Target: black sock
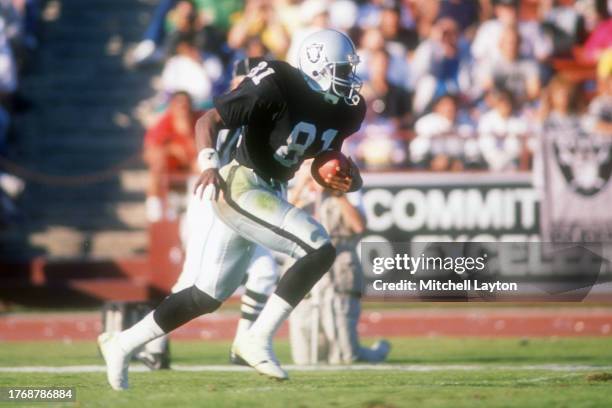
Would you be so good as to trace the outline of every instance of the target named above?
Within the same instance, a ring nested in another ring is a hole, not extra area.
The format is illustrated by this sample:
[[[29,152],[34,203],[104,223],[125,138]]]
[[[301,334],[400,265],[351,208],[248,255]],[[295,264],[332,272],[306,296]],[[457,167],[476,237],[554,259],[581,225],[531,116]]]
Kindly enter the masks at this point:
[[[196,287],[196,286],[191,287],[170,295],[163,300],[155,310],[153,317],[157,324],[167,333],[195,318],[201,315],[212,312],[220,307],[221,303]]]
[[[336,253],[335,249],[331,244],[327,244],[322,247],[308,254],[300,259],[290,268],[287,271],[280,280],[275,293],[294,307],[299,303],[318,281],[331,267],[335,259]]]

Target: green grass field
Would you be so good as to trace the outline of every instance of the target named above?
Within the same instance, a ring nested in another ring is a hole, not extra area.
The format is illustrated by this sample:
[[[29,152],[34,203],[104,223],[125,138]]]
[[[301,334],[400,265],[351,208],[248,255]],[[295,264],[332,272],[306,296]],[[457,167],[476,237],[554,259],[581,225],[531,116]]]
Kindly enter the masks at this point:
[[[260,376],[253,372],[203,372],[171,371],[130,373],[131,389],[125,392],[114,392],[106,385],[104,373],[58,373],[0,372],[0,386],[74,386],[77,391],[77,402],[62,406],[107,407],[160,407],[165,406],[192,407],[439,407],[612,407],[612,375],[604,375],[612,372],[612,338],[538,339],[498,339],[405,338],[392,340],[393,348],[389,363],[394,366],[384,370],[332,371],[290,371],[290,382],[279,383]],[[94,343],[37,343],[0,343],[0,367],[36,366],[102,365]],[[228,344],[221,342],[174,342],[172,346],[173,364],[184,366],[226,364]],[[277,349],[281,361],[290,363],[287,343],[279,342]],[[59,406],[37,403],[33,406]],[[22,403],[13,406],[28,406]]]

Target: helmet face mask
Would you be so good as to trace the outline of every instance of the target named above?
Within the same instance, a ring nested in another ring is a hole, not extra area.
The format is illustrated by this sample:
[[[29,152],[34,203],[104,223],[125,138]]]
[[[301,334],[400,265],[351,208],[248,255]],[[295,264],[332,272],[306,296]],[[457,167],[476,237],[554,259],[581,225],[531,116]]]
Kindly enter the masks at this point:
[[[336,95],[345,99],[346,103],[350,105],[356,105],[359,101],[359,96],[358,94],[362,86],[362,82],[356,74],[356,63],[332,63],[331,66],[332,73],[331,78],[331,91]]]
[[[300,47],[299,67],[312,88],[324,94],[328,100],[336,104],[339,99],[343,99],[348,105],[357,105],[360,99],[359,93],[362,83],[356,74],[356,67],[359,62],[353,43],[346,35],[334,30],[322,30],[306,38]]]

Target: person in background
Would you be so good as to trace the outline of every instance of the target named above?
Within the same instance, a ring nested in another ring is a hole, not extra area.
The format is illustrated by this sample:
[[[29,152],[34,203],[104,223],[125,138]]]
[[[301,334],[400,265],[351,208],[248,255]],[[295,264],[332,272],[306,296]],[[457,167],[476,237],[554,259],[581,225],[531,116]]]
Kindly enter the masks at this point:
[[[527,170],[528,162],[526,158],[524,140],[528,130],[527,123],[516,113],[513,97],[510,91],[502,89],[491,90],[492,109],[481,116],[478,125],[479,146],[482,155],[489,169],[493,171]]]
[[[460,33],[456,22],[449,18],[440,18],[431,30],[429,38],[420,43],[415,53],[411,66],[411,72],[415,85],[415,94],[414,107],[416,112],[424,112],[433,100],[445,94],[469,94],[469,72],[471,59],[468,45],[460,41]]]
[[[575,83],[570,81],[562,75],[559,74],[552,78],[542,95],[541,108],[540,106],[539,118],[544,128],[552,130],[558,130],[568,128],[573,128],[579,125],[580,119],[584,109],[583,99],[579,86]]]
[[[485,64],[489,65],[495,62],[500,56],[500,51],[498,47],[503,30],[508,27],[517,27],[521,37],[521,45],[519,53],[522,56],[535,58],[539,60],[543,60],[547,58],[552,51],[552,45],[544,36],[537,21],[519,21],[517,6],[518,6],[518,0],[494,0],[494,8],[495,18],[484,22],[479,27],[473,41],[471,48],[472,55],[479,64]]]
[[[382,118],[392,122],[393,126],[397,129],[407,125],[410,119],[411,107],[411,94],[404,89],[389,82],[388,78],[388,74],[390,62],[390,55],[386,50],[381,49],[371,54],[369,60],[369,79],[364,85],[362,93],[370,110]]]
[[[197,47],[188,40],[181,40],[176,47],[176,54],[167,61],[164,67],[161,77],[162,91],[167,94],[173,94],[179,91],[187,92],[196,107],[203,108],[208,107],[212,102],[212,97],[213,81],[202,58],[201,54]]]
[[[330,27],[331,27],[340,31],[348,33],[349,36],[356,31],[356,24],[358,17],[359,9],[356,3],[351,0],[338,0],[332,2],[329,6]]]
[[[147,219],[151,222],[158,222],[164,216],[163,199],[162,195],[164,191],[163,185],[165,176],[173,173],[190,173],[194,167],[196,155],[194,136],[195,124],[200,114],[193,110],[191,98],[187,92],[179,91],[172,96],[167,112],[161,117],[155,125],[148,130],[144,138],[144,145],[143,158],[149,169],[149,181],[147,190],[146,209]]]
[[[132,63],[137,66],[162,61],[169,47],[165,47],[167,35],[172,33],[172,29],[176,26],[175,22],[167,21],[167,17],[172,11],[176,11],[178,0],[160,0],[155,10],[142,39],[131,53],[130,58]],[[207,47],[216,45],[221,46],[230,24],[230,16],[241,10],[244,0],[225,0],[221,1],[211,0],[182,1],[191,4],[180,6],[179,10],[195,9],[190,20],[194,25],[204,29],[207,35],[213,36],[207,43]]]
[[[578,59],[584,62],[593,64],[598,62],[603,54],[612,47],[612,19],[610,14],[608,2],[604,0],[597,0],[595,3],[595,11],[592,22],[593,28],[586,39],[583,46],[577,54]]]
[[[356,362],[380,362],[385,360],[392,348],[387,340],[378,341],[371,347],[365,347],[360,344],[357,326],[361,311],[361,299],[363,287],[363,272],[356,250],[356,246],[360,236],[365,230],[365,224],[360,193],[339,194],[323,189],[309,176],[309,166],[303,166],[295,186],[291,192],[290,199],[293,204],[310,212],[326,227],[337,250],[337,257],[329,272],[315,285],[309,296],[300,303],[290,316],[290,338],[292,357],[296,364],[315,364],[320,361],[332,364],[348,364]],[[317,355],[313,355],[313,349],[317,348]],[[312,344],[314,338],[317,343],[316,347]]]
[[[437,99],[433,105],[433,110],[416,121],[415,126],[416,137],[409,144],[411,164],[417,167],[434,171],[459,171],[465,168],[476,168],[480,163],[480,155],[477,141],[474,137],[474,131],[473,127],[467,118],[459,112],[457,98],[451,95],[443,95]]]
[[[255,36],[259,36],[268,50],[278,59],[284,58],[289,46],[289,38],[287,31],[283,25],[272,4],[266,0],[246,0],[244,10],[237,18],[228,33],[227,42],[231,49],[240,49],[244,47],[248,38]]]
[[[542,152],[543,142],[550,138],[563,144],[569,135],[569,140],[573,140],[576,134],[582,133],[585,106],[582,93],[578,84],[569,80],[561,74],[557,74],[551,80],[543,91],[540,109],[538,113],[537,130],[538,139],[529,139],[534,141],[530,147],[533,152],[533,184],[539,190],[544,192],[545,182]]]
[[[368,60],[368,79],[365,83],[362,92],[368,108],[365,121],[360,132],[345,144],[348,151],[369,169],[390,169],[405,161],[405,143],[400,136],[403,128],[407,128],[411,120],[411,102],[412,96],[405,89],[390,82],[389,77],[390,54],[383,48],[370,52]]]
[[[383,6],[380,12],[380,19],[378,28],[383,36],[388,51],[395,55],[405,55],[412,52],[417,47],[419,38],[416,31],[404,27],[401,23],[401,6],[393,1],[386,1]]]
[[[513,27],[507,27],[502,31],[499,42],[500,57],[494,62],[490,66],[482,77],[483,85],[485,92],[495,88],[504,88],[512,92],[515,103],[522,105],[530,101],[536,100],[540,95],[541,84],[538,63],[534,60],[529,58],[521,57],[519,53],[521,38],[517,29]]]
[[[183,40],[187,40],[193,44],[200,51],[206,51],[210,53],[220,53],[220,44],[223,40],[214,29],[197,10],[196,6],[190,0],[181,0],[176,5],[167,15],[167,29],[168,33],[164,42],[165,56],[169,57],[174,54],[178,43]]]
[[[578,10],[575,4],[576,0],[548,0],[543,2],[543,30],[552,38],[553,52],[553,56],[570,56],[574,46],[583,42],[586,35],[585,22],[583,16]]]
[[[481,10],[483,1],[469,0],[447,0],[438,2],[437,21],[446,18],[452,19],[456,24],[459,31],[463,33],[467,30],[471,31],[478,24]]]

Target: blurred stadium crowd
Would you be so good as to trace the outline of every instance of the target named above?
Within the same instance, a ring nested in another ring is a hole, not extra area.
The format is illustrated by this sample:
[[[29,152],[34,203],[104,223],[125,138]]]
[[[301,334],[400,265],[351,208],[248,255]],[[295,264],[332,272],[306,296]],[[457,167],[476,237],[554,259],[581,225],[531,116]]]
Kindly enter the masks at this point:
[[[132,62],[138,66],[154,63],[163,63],[160,85],[161,92],[154,109],[160,111],[175,92],[183,91],[191,97],[197,110],[209,108],[215,95],[228,89],[233,62],[245,57],[261,57],[286,60],[294,65],[301,40],[310,33],[322,28],[334,28],[347,33],[353,40],[362,59],[358,72],[364,83],[361,93],[367,101],[368,113],[362,129],[347,142],[346,150],[367,170],[414,169],[437,171],[487,170],[492,171],[530,170],[538,135],[546,122],[555,126],[573,126],[588,115],[599,130],[608,133],[612,122],[612,2],[605,0],[366,0],[362,1],[290,0],[161,0],[142,41],[132,52]],[[174,149],[172,160],[148,160],[152,167],[187,165],[194,156],[193,149]],[[161,145],[160,128],[171,126],[171,114],[166,114],[147,136],[146,146]],[[178,114],[177,127],[185,129],[183,136],[193,136],[187,131],[195,113]],[[176,130],[177,141],[185,140]],[[571,66],[569,74],[562,67]]]
[[[0,0],[0,159],[6,157],[12,132],[11,120],[14,115],[28,108],[28,101],[21,97],[19,93],[19,78],[25,73],[29,56],[38,46],[40,5],[38,0]],[[21,179],[0,170],[0,226],[19,216],[19,212],[13,201],[24,190],[24,184]]]
[[[129,52],[128,61],[134,68],[161,67],[159,79],[154,83],[159,95],[139,106],[139,115],[148,129],[144,145],[144,158],[152,173],[148,196],[158,196],[163,173],[192,169],[194,160],[193,125],[201,112],[211,107],[213,98],[229,88],[236,60],[259,57],[286,60],[294,65],[301,40],[320,28],[334,28],[347,33],[353,40],[362,59],[358,73],[364,82],[362,92],[369,110],[361,130],[345,144],[346,151],[366,170],[410,169],[432,171],[509,171],[530,169],[542,128],[575,127],[586,118],[595,131],[609,134],[612,130],[612,0],[158,0],[141,42]],[[0,0],[0,159],[5,156],[11,133],[11,118],[28,104],[19,94],[19,78],[26,73],[28,55],[38,47],[41,0]],[[0,214],[14,214],[12,200],[24,189],[22,180],[0,172]]]

